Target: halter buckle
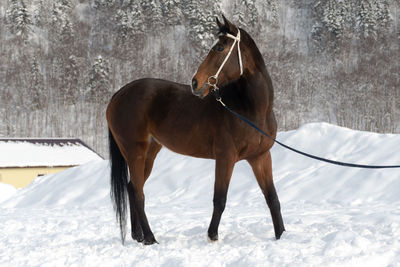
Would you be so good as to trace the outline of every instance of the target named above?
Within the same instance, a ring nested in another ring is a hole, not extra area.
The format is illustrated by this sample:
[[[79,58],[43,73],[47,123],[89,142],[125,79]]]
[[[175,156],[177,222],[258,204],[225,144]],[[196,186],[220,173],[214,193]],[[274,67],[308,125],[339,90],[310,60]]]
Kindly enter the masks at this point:
[[[215,75],[208,77],[207,83],[208,85],[213,87],[216,88],[217,86],[218,81],[218,77]],[[214,83],[211,82],[214,80]]]

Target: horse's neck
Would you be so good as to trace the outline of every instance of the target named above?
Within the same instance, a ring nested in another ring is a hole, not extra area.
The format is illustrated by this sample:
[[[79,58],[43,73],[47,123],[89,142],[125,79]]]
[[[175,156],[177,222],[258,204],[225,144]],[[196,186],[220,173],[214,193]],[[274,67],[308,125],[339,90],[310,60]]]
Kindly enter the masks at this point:
[[[223,88],[222,93],[222,100],[231,108],[238,112],[250,115],[254,115],[258,114],[262,111],[264,111],[269,102],[268,95],[269,86],[266,78],[263,73],[259,72],[255,74],[251,74],[246,71],[242,77],[233,83]]]

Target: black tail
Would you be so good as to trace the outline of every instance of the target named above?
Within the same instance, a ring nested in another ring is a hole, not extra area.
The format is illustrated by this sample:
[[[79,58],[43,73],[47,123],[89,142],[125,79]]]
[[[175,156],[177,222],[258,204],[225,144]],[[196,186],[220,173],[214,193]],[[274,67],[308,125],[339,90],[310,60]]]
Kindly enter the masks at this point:
[[[122,243],[124,243],[126,232],[126,222],[127,200],[127,193],[128,175],[127,164],[119,149],[111,132],[109,128],[109,150],[110,154],[111,174],[111,191],[110,193],[114,208],[116,212],[116,218],[119,223],[120,227]]]

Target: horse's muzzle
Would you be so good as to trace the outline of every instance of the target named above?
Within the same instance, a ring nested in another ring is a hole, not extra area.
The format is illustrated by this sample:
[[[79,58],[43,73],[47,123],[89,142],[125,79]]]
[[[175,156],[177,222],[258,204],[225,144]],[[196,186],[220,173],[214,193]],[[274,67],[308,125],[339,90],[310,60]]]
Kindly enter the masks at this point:
[[[196,88],[192,86],[192,93],[196,96],[202,99],[205,97],[205,90],[207,89],[208,85],[206,84],[204,84],[201,88],[196,90]]]

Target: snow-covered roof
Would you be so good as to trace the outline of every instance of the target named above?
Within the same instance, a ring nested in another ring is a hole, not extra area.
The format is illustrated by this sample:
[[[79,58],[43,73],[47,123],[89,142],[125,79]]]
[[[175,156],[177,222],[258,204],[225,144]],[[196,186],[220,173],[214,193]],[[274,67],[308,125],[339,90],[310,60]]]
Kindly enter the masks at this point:
[[[65,139],[59,138],[53,139],[49,138],[45,139],[39,138],[0,138],[0,167],[39,167],[74,166],[83,164],[90,161],[102,159],[102,157],[93,150],[87,146],[84,142],[79,139]]]

